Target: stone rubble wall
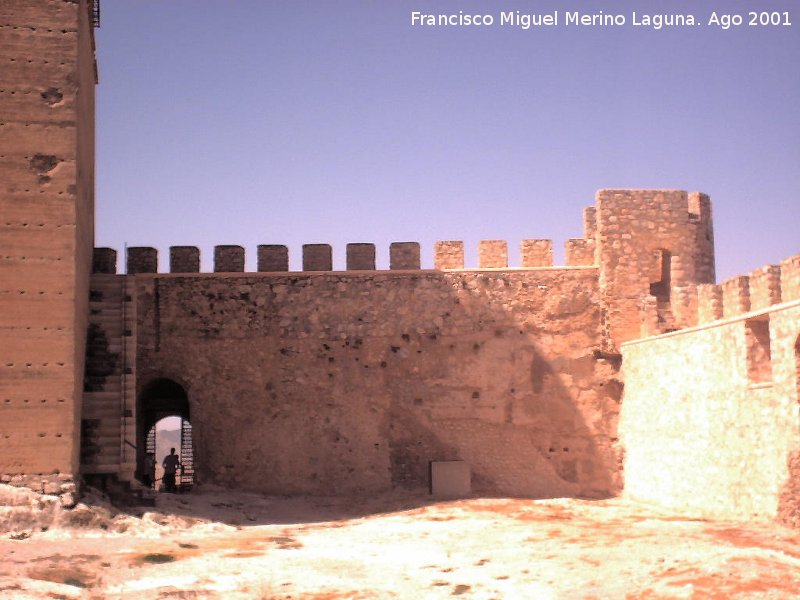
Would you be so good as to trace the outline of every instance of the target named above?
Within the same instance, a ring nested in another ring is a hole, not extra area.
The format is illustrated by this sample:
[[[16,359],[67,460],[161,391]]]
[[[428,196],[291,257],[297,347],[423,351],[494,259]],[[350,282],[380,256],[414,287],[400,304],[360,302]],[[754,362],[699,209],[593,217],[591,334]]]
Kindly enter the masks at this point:
[[[610,349],[618,348],[620,344],[643,336],[693,325],[692,314],[696,313],[693,286],[714,283],[715,279],[712,219],[710,199],[704,194],[673,190],[602,190],[597,193],[596,214],[596,263],[600,270],[600,285],[604,308],[604,335]],[[662,275],[660,265],[667,259],[665,295],[656,306],[657,332],[642,329],[653,318],[643,308],[648,305],[647,298]]]
[[[685,324],[698,317],[698,280],[714,276],[709,202],[705,195],[653,190],[605,190],[598,193],[598,205],[583,210],[583,238],[567,241],[567,261],[575,267],[552,268],[552,240],[524,240],[521,245],[522,268],[508,268],[508,242],[488,239],[479,243],[478,271],[464,270],[464,242],[438,242],[434,249],[435,271],[421,270],[419,243],[398,241],[389,245],[390,271],[375,271],[375,245],[362,243],[347,245],[347,271],[332,273],[333,249],[328,243],[303,245],[303,273],[289,274],[288,248],[277,245],[258,246],[258,274],[244,274],[245,250],[239,246],[216,246],[213,275],[200,273],[199,249],[185,246],[170,248],[170,274],[159,275],[155,248],[129,247],[126,270],[140,290],[137,296],[137,359],[140,390],[161,377],[178,382],[188,391],[197,446],[198,478],[279,493],[358,491],[427,485],[427,464],[433,460],[468,460],[475,470],[477,491],[534,495],[608,495],[621,487],[620,452],[616,440],[617,401],[621,393],[613,324],[635,323],[638,336]],[[672,251],[671,280],[664,299],[648,295],[666,266],[653,258],[656,249]],[[116,270],[113,249],[95,249],[95,262],[105,274]],[[276,442],[259,442],[258,430]],[[231,438],[230,430],[251,432]],[[270,418],[258,417],[266,405]],[[209,406],[225,407],[219,414]]]
[[[65,473],[47,474],[35,474],[26,473],[22,474],[3,474],[0,478],[0,484],[27,489],[39,494],[58,497],[61,505],[65,508],[72,508],[76,503],[78,490],[73,476]],[[0,507],[4,504],[1,500]]]
[[[597,270],[590,267],[517,271],[397,271],[318,274],[140,275],[132,277],[138,309],[137,379],[140,389],[161,378],[171,379],[185,388],[191,407],[197,480],[265,493],[366,493],[398,487],[427,488],[430,460],[466,460],[472,468],[475,493],[539,496],[609,496],[621,489],[620,456],[616,440],[616,422],[622,385],[617,377],[618,361],[599,352],[601,334]]]

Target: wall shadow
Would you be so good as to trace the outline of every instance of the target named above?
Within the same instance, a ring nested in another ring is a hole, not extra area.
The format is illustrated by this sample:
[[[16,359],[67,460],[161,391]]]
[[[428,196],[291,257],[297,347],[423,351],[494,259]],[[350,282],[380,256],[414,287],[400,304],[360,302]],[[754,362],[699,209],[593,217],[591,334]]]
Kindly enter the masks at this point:
[[[472,467],[473,495],[481,497],[611,497],[621,490],[621,453],[617,445],[616,424],[622,390],[618,358],[604,354],[597,269],[552,269],[441,272],[435,271],[257,274],[137,277],[137,379],[141,384],[140,398],[166,376],[182,382],[192,417],[198,461],[197,482],[258,494],[334,496],[359,499],[333,512],[340,518],[423,507],[436,501],[427,495],[430,460],[466,460]],[[177,514],[211,512],[179,497],[167,505]],[[384,497],[394,490],[401,497]]]

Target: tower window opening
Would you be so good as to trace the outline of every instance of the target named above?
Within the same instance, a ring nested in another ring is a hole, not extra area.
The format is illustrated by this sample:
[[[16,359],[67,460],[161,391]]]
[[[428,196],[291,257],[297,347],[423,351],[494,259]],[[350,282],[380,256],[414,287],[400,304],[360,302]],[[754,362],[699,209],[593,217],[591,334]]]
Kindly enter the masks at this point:
[[[659,304],[669,304],[670,300],[670,290],[671,284],[670,280],[671,258],[671,254],[668,250],[660,249],[653,252],[653,261],[650,274],[650,282],[649,293],[656,298]]]

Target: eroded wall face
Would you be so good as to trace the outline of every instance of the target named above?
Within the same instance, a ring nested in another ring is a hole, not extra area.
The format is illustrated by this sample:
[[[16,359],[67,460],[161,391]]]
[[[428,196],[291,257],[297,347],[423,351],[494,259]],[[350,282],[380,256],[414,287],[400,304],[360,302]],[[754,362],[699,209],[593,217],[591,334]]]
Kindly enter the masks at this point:
[[[86,3],[49,0],[22,0],[0,3],[0,182],[0,387],[0,474],[22,478],[56,473],[71,474],[77,471],[79,435],[78,426],[83,369],[88,281],[93,234],[94,56]]]
[[[788,308],[778,307],[766,316],[761,315],[623,345],[625,391],[620,420],[620,437],[626,449],[625,474],[625,493],[634,498],[651,502],[688,514],[722,518],[778,518],[785,522],[800,526],[800,468],[797,461],[800,438],[798,428],[798,367],[796,341],[800,333],[800,307],[795,303]],[[761,332],[766,318],[769,330],[768,350],[752,331]]]
[[[198,480],[269,493],[344,493],[428,487],[428,461],[459,459],[470,462],[475,492],[540,496],[609,495],[620,488],[615,440],[620,388],[615,366],[598,354],[600,326],[596,269],[545,269],[525,272],[394,273],[264,276],[137,276],[138,334],[137,372],[140,390],[156,378],[169,377],[185,387],[190,401]]]

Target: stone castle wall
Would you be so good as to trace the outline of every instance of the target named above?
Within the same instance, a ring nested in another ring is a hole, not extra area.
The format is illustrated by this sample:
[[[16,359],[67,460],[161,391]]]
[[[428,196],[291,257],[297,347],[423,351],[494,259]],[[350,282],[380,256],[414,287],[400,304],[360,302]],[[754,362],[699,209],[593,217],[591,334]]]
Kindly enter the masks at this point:
[[[624,452],[628,494],[687,513],[726,517],[773,518],[800,527],[800,432],[797,425],[800,384],[800,255],[715,285],[712,215],[708,196],[672,190],[600,190],[595,206],[585,209],[583,237],[566,241],[566,267],[552,268],[552,241],[536,239],[522,242],[520,268],[509,268],[506,241],[481,241],[477,270],[465,270],[463,242],[446,240],[435,245],[434,271],[421,271],[419,244],[404,241],[390,245],[390,271],[376,272],[374,244],[348,244],[346,272],[332,273],[332,248],[324,243],[303,246],[303,273],[289,273],[288,248],[271,244],[258,247],[258,273],[244,274],[244,248],[216,246],[213,274],[200,274],[199,250],[188,246],[170,249],[170,274],[159,274],[156,249],[130,248],[126,275],[116,275],[116,255],[106,248],[92,253],[94,202],[94,40],[88,0],[17,0],[0,3],[0,215],[0,479],[73,502],[82,444],[84,473],[132,477],[143,455],[145,414],[175,410],[174,399],[145,395],[181,390],[194,426],[197,479],[270,493],[372,492],[393,487],[427,487],[429,461],[459,459],[469,462],[476,494],[604,496],[619,492]],[[624,358],[625,397],[618,428],[622,390],[619,348]],[[81,406],[85,374],[87,407]]]
[[[618,347],[621,343],[642,337],[642,301],[651,295],[653,318],[664,325],[661,329],[679,328],[691,324],[680,319],[681,291],[687,286],[715,283],[713,231],[710,199],[705,194],[666,190],[601,190],[597,196],[596,262],[600,269],[600,283],[604,303],[608,308],[605,321],[605,335],[611,347]]]
[[[0,3],[0,45],[3,49],[0,73],[0,236],[0,403],[0,475],[15,482],[31,482],[35,489],[51,479],[70,487],[52,473],[71,476],[77,472],[89,277],[93,242],[94,104],[95,77],[93,35],[86,1],[21,0]]]
[[[498,494],[607,496],[618,491],[620,484],[615,436],[621,386],[615,375],[618,365],[598,354],[600,325],[596,268],[483,272],[396,271],[360,273],[185,276],[157,275],[136,277],[138,380],[141,388],[162,377],[184,386],[191,406],[198,480],[272,493],[372,492],[396,487],[427,488],[429,460],[468,460],[476,493]]]
[[[666,264],[652,250],[667,247],[676,254],[670,263],[676,282],[695,287],[713,272],[713,249],[696,249],[698,226],[711,227],[706,197],[679,192],[619,190],[598,193],[599,204],[584,211],[584,237],[566,242],[568,267],[553,268],[551,240],[524,240],[521,246],[522,267],[508,267],[508,244],[500,239],[480,242],[478,269],[465,270],[463,241],[438,242],[434,249],[435,271],[420,270],[420,247],[412,241],[389,245],[389,271],[375,271],[375,245],[347,244],[347,272],[332,272],[332,247],[326,244],[303,245],[303,273],[289,273],[288,248],[275,245],[258,246],[258,273],[244,273],[245,248],[230,245],[215,247],[213,273],[200,273],[200,250],[184,246],[169,249],[170,274],[159,274],[155,248],[128,248],[125,276],[116,276],[116,252],[97,248],[94,257],[98,291],[109,276],[124,278],[136,310],[135,349],[139,461],[146,428],[156,421],[150,402],[166,407],[170,399],[150,398],[145,391],[164,380],[181,385],[188,396],[198,479],[274,493],[333,493],[427,486],[430,461],[461,459],[471,464],[476,492],[541,496],[566,495],[608,496],[621,488],[621,476],[616,424],[622,385],[617,375],[620,360],[609,322],[619,317],[643,331],[643,303]],[[669,312],[672,291],[668,276],[664,306],[654,306],[659,313]],[[100,426],[84,446],[100,449],[103,437]],[[655,222],[652,201],[675,222]],[[620,292],[621,296],[608,294],[601,275]],[[110,461],[98,457],[96,469]]]
[[[625,390],[620,422],[620,437],[625,449],[625,494],[688,514],[728,518],[775,518],[795,526],[800,525],[800,328],[800,255],[776,265],[757,270],[748,276],[733,278],[719,286],[701,286],[699,313],[700,326],[622,345]]]

